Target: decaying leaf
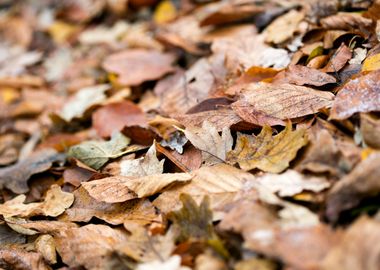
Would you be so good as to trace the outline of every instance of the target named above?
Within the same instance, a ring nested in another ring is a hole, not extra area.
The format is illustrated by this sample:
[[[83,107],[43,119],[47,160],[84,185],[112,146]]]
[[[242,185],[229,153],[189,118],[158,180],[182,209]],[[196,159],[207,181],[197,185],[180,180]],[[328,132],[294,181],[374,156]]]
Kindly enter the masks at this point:
[[[358,78],[352,79],[346,83],[338,93],[336,97],[332,106],[330,117],[332,119],[345,119],[353,115],[354,113],[363,112],[380,111],[380,87],[379,82],[380,70],[376,70],[378,71],[373,71],[367,74],[364,74]]]
[[[203,159],[206,164],[213,164],[223,162],[226,160],[226,153],[232,149],[233,140],[228,127],[224,127],[222,131],[222,136],[219,135],[217,129],[213,125],[206,121],[202,124],[202,128],[191,127],[185,128],[184,132],[186,136],[194,146],[203,152]]]
[[[24,204],[25,199],[26,199],[25,195],[20,195],[0,205],[0,214],[6,217],[11,217],[15,216],[24,217],[28,217],[38,215],[43,215],[53,217],[59,216],[61,214],[68,208],[70,207],[74,200],[73,194],[61,191],[61,188],[57,185],[53,185],[47,192],[44,202],[38,202],[34,203]]]
[[[274,85],[266,83],[261,83],[257,84],[251,84],[243,86],[241,95],[238,101],[232,104],[232,108],[236,111],[238,115],[248,122],[260,125],[266,125],[264,124],[275,125],[282,124],[282,120],[300,117],[318,112],[321,108],[327,108],[331,107],[334,96],[331,92],[318,91],[307,87],[288,84]]]
[[[127,152],[127,147],[130,141],[131,140],[120,133],[114,133],[112,137],[109,141],[87,141],[72,147],[69,149],[68,154],[71,157],[77,158],[79,160],[92,168],[97,169],[101,168],[109,159],[119,157]]]
[[[63,161],[63,156],[59,154],[54,150],[50,149],[46,149],[35,152],[25,159],[9,167],[0,169],[0,185],[5,187],[18,194],[26,192],[30,189],[27,184],[28,179],[34,174],[46,171],[52,166],[53,162],[59,161]]]
[[[133,86],[141,83],[145,81],[158,79],[168,73],[174,71],[172,64],[176,58],[172,55],[167,53],[161,53],[153,50],[136,49],[132,50],[127,50],[108,56],[103,63],[103,68],[109,72],[115,73],[119,76],[118,81],[120,84]]]
[[[144,157],[138,159],[130,160],[123,160],[120,164],[120,174],[123,176],[133,176],[140,177],[150,175],[163,173],[164,165],[164,159],[159,161],[156,155],[156,148],[154,143],[149,149]]]
[[[136,198],[141,198],[150,196],[156,194],[169,185],[178,182],[186,182],[191,180],[192,176],[187,173],[175,173],[171,174],[158,174],[139,177],[118,176],[105,178],[84,183],[81,185],[87,190],[91,197],[95,198],[96,200],[110,203],[121,202]]]
[[[272,129],[268,126],[264,126],[261,132],[258,136],[238,134],[237,143],[235,149],[229,152],[226,159],[232,164],[237,163],[244,170],[248,171],[257,168],[264,171],[275,173],[281,172],[289,166],[289,162],[294,159],[299,149],[308,143],[305,134],[305,130],[301,129],[293,131],[291,123],[288,123],[285,129],[278,134],[272,137]]]

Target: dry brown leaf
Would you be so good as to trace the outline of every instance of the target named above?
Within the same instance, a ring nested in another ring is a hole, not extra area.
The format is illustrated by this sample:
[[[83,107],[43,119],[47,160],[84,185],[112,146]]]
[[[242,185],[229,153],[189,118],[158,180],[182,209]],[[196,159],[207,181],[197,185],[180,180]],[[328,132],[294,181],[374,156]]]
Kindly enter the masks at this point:
[[[117,176],[105,178],[84,183],[81,184],[88,192],[90,196],[99,201],[111,203],[122,202],[136,198],[141,198],[150,196],[156,194],[169,185],[173,183],[190,181],[192,177],[189,173],[174,173],[172,174],[158,174],[141,177],[135,177]]]
[[[351,80],[346,83],[338,93],[332,106],[330,117],[332,119],[342,120],[347,118],[358,112],[363,112],[380,111],[380,86],[379,82],[380,70],[376,70],[367,74],[364,74],[360,77]]]
[[[208,60],[202,58],[193,64],[185,73],[180,72],[166,78],[162,81],[158,83],[155,89],[156,94],[160,96],[161,102],[160,108],[169,115],[182,114],[187,112],[191,108],[203,100],[207,98],[215,83],[215,78],[212,71],[212,67]]]
[[[108,269],[106,266],[110,259],[111,252],[116,250],[117,247],[127,242],[128,238],[126,232],[103,225],[98,225],[91,224],[78,228],[74,228],[64,229],[58,232],[54,237],[57,250],[64,263],[71,267],[76,267],[83,266],[89,269],[99,270],[104,269]]]
[[[213,125],[206,121],[203,123],[202,128],[193,127],[189,127],[184,130],[185,135],[196,148],[202,151],[203,155],[203,162],[209,165],[226,161],[226,153],[232,149],[233,141],[230,131],[228,127],[224,127],[222,130],[222,135],[220,136],[217,130]]]
[[[0,205],[0,214],[6,217],[14,217],[12,216],[27,217],[37,215],[41,215],[54,217],[58,216],[63,213],[66,209],[70,207],[74,200],[73,194],[61,191],[61,188],[57,185],[52,185],[50,189],[48,190],[44,201],[35,203],[24,204],[26,197],[25,195],[20,195]]]
[[[223,109],[204,111],[196,113],[186,114],[175,115],[174,117],[182,124],[187,127],[193,126],[196,127],[202,127],[202,124],[207,121],[215,127],[218,131],[222,131],[226,127],[230,127],[233,125],[243,121],[234,111],[229,108],[223,108]]]
[[[303,20],[305,16],[304,12],[292,9],[287,13],[279,17],[272,22],[266,29],[264,33],[266,42],[271,42],[275,44],[280,44],[293,37],[293,35],[298,29],[299,23]]]
[[[228,165],[224,164],[218,164],[210,167],[204,167],[192,172],[193,177],[191,181],[184,185],[171,188],[162,193],[158,198],[153,201],[153,204],[161,210],[166,213],[180,208],[179,198],[180,194],[185,193],[191,196],[197,203],[201,202],[204,196],[209,196],[211,209],[217,209],[232,201],[238,191],[243,187],[243,183],[256,178],[253,175]]]
[[[233,164],[238,163],[242,169],[248,171],[257,168],[267,172],[278,173],[283,171],[289,166],[289,162],[294,159],[299,149],[308,143],[305,134],[305,130],[301,129],[293,131],[291,123],[289,122],[284,130],[272,138],[272,129],[268,126],[264,126],[261,132],[258,136],[251,136],[242,134],[238,134],[236,148],[228,153],[228,161]]]
[[[68,209],[65,212],[60,218],[61,221],[84,222],[89,222],[91,218],[96,217],[105,221],[110,224],[115,225],[123,224],[126,220],[130,221],[139,222],[144,225],[157,220],[157,215],[154,208],[148,200],[132,200],[122,203],[111,203],[100,202],[91,197],[82,186],[73,192],[75,199],[74,204]]]
[[[332,83],[336,83],[336,79],[332,76],[320,71],[319,70],[300,65],[290,65],[287,70],[282,73],[278,74],[274,79],[274,83],[287,83],[299,85],[304,85],[321,86]]]
[[[40,270],[50,270],[51,268],[45,264],[43,258],[40,253],[34,252],[29,252],[25,249],[20,246],[4,246],[0,248],[0,264],[1,268],[5,269]]]
[[[29,188],[27,184],[28,179],[33,175],[37,173],[43,172],[47,170],[52,166],[53,162],[59,161],[63,161],[63,156],[59,154],[53,149],[45,149],[33,153],[26,158],[11,166],[4,168],[0,169],[0,186],[5,187],[9,189],[15,193],[20,194],[27,192]]]
[[[174,71],[172,64],[175,59],[173,55],[166,53],[162,53],[157,51],[140,49],[130,49],[110,55],[104,61],[102,65],[106,71],[119,75],[118,80],[119,84],[133,86],[141,84],[143,82],[150,80],[155,80],[170,72]]]
[[[326,72],[337,72],[341,70],[351,58],[352,57],[352,53],[350,49],[343,43],[342,44],[332,56],[329,61],[324,68],[321,69],[321,71]]]
[[[352,30],[364,30],[365,28],[369,28],[372,24],[372,20],[365,18],[360,14],[352,12],[348,13],[347,13],[342,12],[335,15],[334,15],[321,19],[320,23],[324,28],[329,29]]]
[[[334,269],[335,270],[377,270],[379,266],[380,256],[380,244],[379,240],[380,236],[380,222],[363,216],[347,229],[344,233],[342,238],[337,245],[335,245],[329,253],[327,257],[323,260],[321,269],[326,270]],[[346,255],[350,254],[350,256]]]
[[[124,160],[120,162],[120,174],[123,176],[130,176],[139,177],[157,174],[162,174],[164,169],[164,163],[165,159],[159,160],[156,155],[156,148],[154,143],[148,150],[145,156],[138,159],[130,160]]]
[[[259,125],[264,125],[266,124],[273,125],[284,124],[281,120],[297,118],[307,115],[316,113],[323,108],[329,108],[332,104],[334,96],[333,93],[315,90],[307,87],[287,84],[276,85],[265,83],[260,83],[258,84],[249,84],[242,87],[242,93],[238,101],[231,105],[238,115],[248,122]]]
[[[326,205],[326,215],[330,221],[336,222],[343,211],[351,209],[358,205],[364,198],[373,197],[379,194],[380,190],[380,184],[378,180],[380,176],[380,168],[378,165],[380,161],[380,154],[376,153],[371,155],[366,159],[358,164],[351,172],[334,185],[327,196]]]
[[[380,137],[377,135],[380,134],[380,120],[377,118],[372,117],[370,114],[366,114],[362,113],[361,115],[360,113],[360,130],[363,137],[363,142],[364,140],[365,144],[371,147],[378,149],[380,149]]]
[[[288,170],[281,174],[266,174],[263,176],[258,178],[257,180],[260,184],[264,186],[269,190],[274,193],[278,193],[279,196],[284,197],[289,196],[293,196],[300,193],[305,190],[306,191],[312,191],[317,193],[331,186],[330,185],[326,178],[320,177],[306,176],[292,170]]]
[[[45,235],[40,235],[36,240],[34,244],[37,251],[43,256],[44,260],[48,262],[50,264],[55,264],[57,263],[57,259],[55,245],[54,240],[52,236],[48,234],[43,234]]]
[[[95,111],[92,115],[92,122],[94,128],[100,136],[105,137],[109,137],[115,132],[121,131],[125,126],[135,126],[133,125],[146,126],[147,124],[147,119],[145,115],[141,109],[136,105],[130,101],[126,100],[121,102],[109,104]]]

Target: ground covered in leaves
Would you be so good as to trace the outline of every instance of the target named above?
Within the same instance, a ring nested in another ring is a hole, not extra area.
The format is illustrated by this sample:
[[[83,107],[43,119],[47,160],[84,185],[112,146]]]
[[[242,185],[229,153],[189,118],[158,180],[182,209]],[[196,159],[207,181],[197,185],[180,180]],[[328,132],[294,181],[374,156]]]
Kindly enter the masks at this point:
[[[247,270],[380,270],[380,0],[231,0],[227,1],[191,0],[1,0],[0,8],[0,269],[55,269],[222,270],[226,269]]]

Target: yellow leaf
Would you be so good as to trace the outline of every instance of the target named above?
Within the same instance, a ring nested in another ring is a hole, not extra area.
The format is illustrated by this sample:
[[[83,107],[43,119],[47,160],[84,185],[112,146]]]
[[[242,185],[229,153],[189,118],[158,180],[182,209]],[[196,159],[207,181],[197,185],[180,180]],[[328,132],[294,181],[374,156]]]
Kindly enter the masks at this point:
[[[172,20],[177,16],[177,12],[176,8],[173,3],[169,0],[165,0],[159,3],[154,13],[154,17],[153,15],[154,21],[158,24],[163,24],[168,22]]]
[[[9,87],[5,87],[1,89],[0,94],[1,98],[4,102],[5,104],[9,104],[16,100],[20,95],[17,89]]]
[[[238,163],[242,169],[248,171],[257,168],[267,172],[278,173],[283,171],[289,166],[289,162],[295,158],[298,150],[308,143],[305,134],[305,130],[303,129],[292,131],[291,123],[289,122],[284,130],[276,136],[272,137],[272,130],[270,126],[264,126],[261,132],[258,136],[251,136],[242,134],[238,134],[236,146],[234,150],[230,151],[227,155],[227,159],[231,164]]]
[[[362,67],[362,71],[373,71],[379,69],[380,69],[380,53],[378,54],[377,54],[367,58],[364,62]]]
[[[49,33],[52,37],[55,42],[59,44],[64,42],[78,30],[78,27],[75,26],[61,21],[56,21],[49,27],[48,31]]]

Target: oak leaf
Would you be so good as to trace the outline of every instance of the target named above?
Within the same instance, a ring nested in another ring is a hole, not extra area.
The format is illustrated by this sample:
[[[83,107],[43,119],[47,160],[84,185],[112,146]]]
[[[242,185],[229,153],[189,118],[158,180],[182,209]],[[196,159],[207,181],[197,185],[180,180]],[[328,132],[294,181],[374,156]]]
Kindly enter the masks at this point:
[[[25,195],[20,195],[0,205],[0,214],[6,217],[11,217],[15,216],[22,217],[28,217],[38,215],[43,215],[53,217],[59,216],[61,214],[68,208],[71,206],[74,200],[74,195],[70,193],[61,191],[61,188],[57,185],[52,185],[50,189],[48,190],[44,201],[34,203],[24,204],[26,197]]]
[[[248,171],[257,168],[267,172],[278,173],[283,171],[289,166],[289,162],[294,159],[299,149],[306,145],[307,141],[304,128],[293,131],[291,123],[289,122],[284,130],[278,134],[272,137],[272,129],[268,126],[264,126],[261,132],[258,136],[251,136],[238,133],[237,141],[235,149],[229,152],[228,155],[227,160],[232,164],[238,163],[242,169]]]

